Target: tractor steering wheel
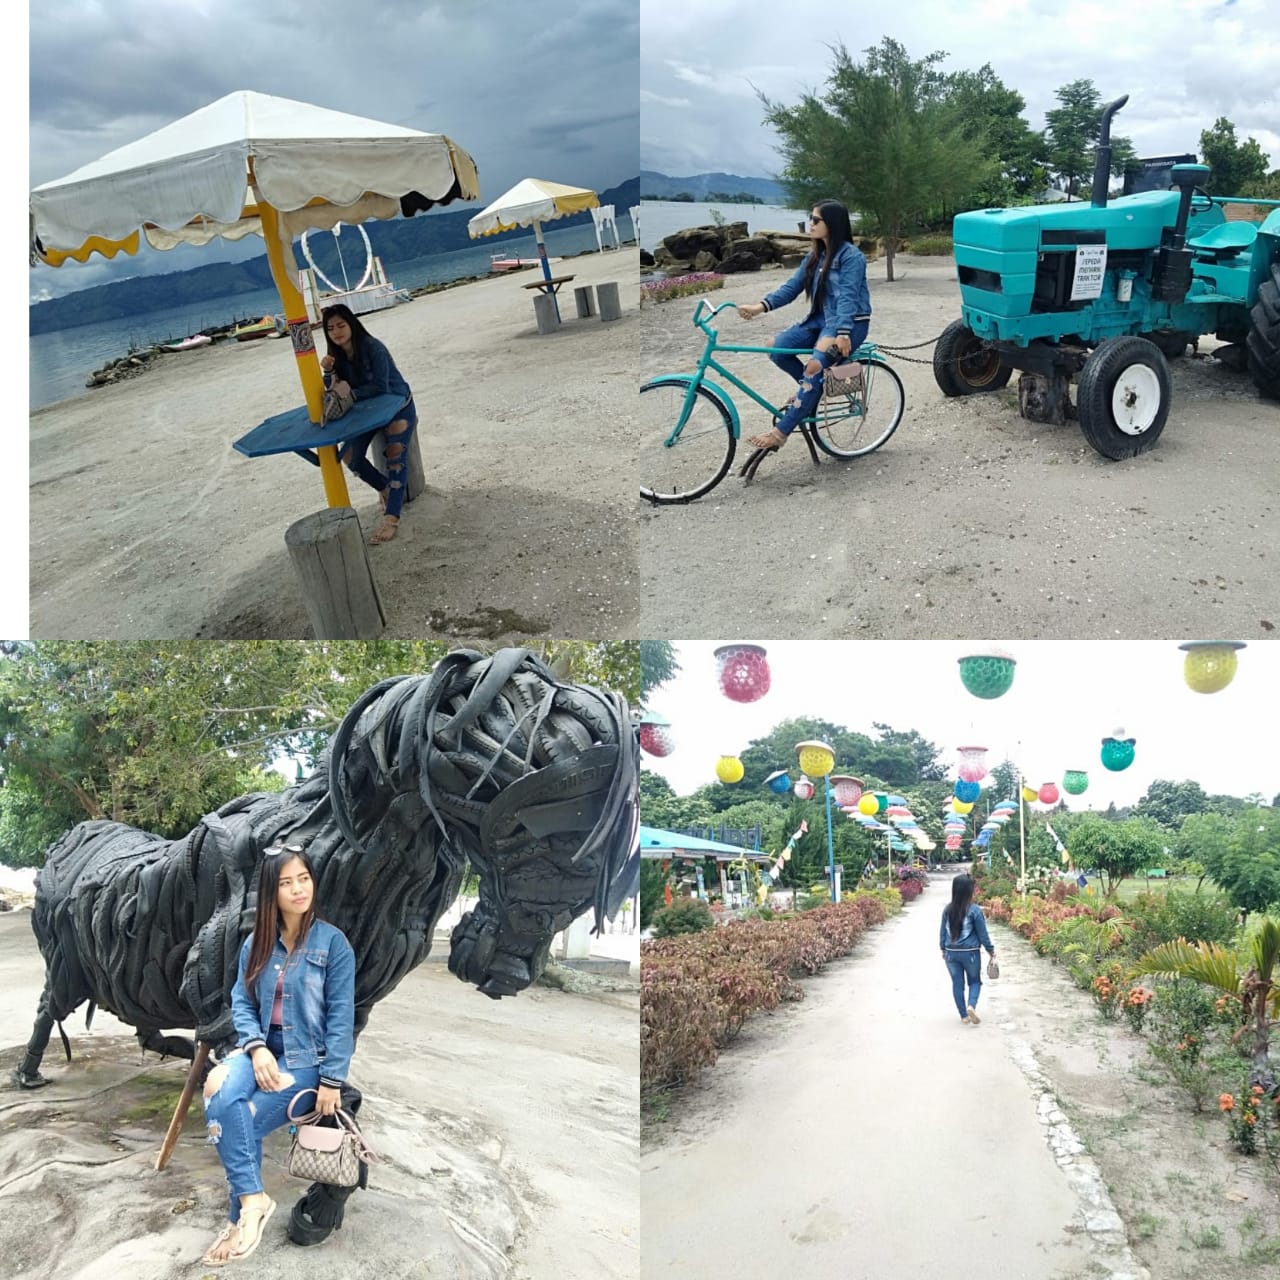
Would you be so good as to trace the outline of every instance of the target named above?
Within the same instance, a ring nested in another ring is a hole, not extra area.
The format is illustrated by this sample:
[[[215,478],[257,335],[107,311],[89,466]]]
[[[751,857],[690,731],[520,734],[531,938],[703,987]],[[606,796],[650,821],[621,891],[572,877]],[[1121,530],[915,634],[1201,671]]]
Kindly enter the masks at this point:
[[[1196,186],[1193,190],[1192,199],[1189,206],[1189,213],[1193,215],[1209,211],[1213,206],[1213,200],[1203,188]],[[1204,204],[1197,204],[1197,196],[1203,197]]]

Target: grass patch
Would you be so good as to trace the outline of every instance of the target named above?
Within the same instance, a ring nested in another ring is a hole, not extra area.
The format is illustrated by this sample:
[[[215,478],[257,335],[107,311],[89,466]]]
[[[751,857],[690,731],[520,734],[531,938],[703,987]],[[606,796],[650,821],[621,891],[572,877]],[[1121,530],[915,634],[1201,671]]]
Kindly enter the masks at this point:
[[[953,241],[951,237],[938,235],[914,238],[909,241],[905,251],[911,255],[928,256],[950,256],[953,252]]]
[[[173,1115],[178,1103],[182,1090],[178,1088],[159,1092],[152,1097],[143,1099],[120,1113],[121,1119],[131,1121],[142,1121],[162,1118],[167,1122]],[[197,1100],[193,1099],[193,1106]]]
[[[1220,1248],[1223,1242],[1222,1231],[1215,1225],[1209,1224],[1198,1232],[1191,1235],[1191,1239],[1196,1248],[1203,1249],[1213,1249]]]
[[[1136,1236],[1140,1239],[1149,1239],[1155,1236],[1166,1220],[1162,1217],[1158,1217],[1144,1211],[1136,1216],[1133,1222],[1133,1229]]]

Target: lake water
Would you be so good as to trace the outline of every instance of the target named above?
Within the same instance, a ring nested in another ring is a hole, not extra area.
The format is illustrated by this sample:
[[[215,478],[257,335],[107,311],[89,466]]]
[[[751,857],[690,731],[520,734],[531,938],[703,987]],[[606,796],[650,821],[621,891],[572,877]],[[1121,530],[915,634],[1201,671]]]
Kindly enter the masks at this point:
[[[91,371],[130,349],[182,338],[205,328],[281,312],[279,298],[274,288],[31,336],[30,341],[30,407],[34,409],[88,392],[84,384]],[[387,275],[397,288],[411,289],[489,273],[490,255],[500,251],[513,257],[536,257],[536,238],[531,234],[497,241],[487,238],[476,246],[398,263],[384,262]],[[597,249],[593,225],[544,229],[548,255],[553,258]],[[348,276],[354,281],[363,270],[364,256],[362,252],[346,255]],[[629,217],[620,211],[615,217],[622,242],[635,238]],[[313,255],[331,279],[341,280],[341,275],[327,256],[320,258],[312,241]]]
[[[711,225],[716,221],[711,210],[719,211],[725,222],[746,222],[751,233],[763,230],[795,231],[799,223],[807,221],[809,210],[796,210],[764,205],[721,203],[708,204],[647,200],[642,202],[640,216],[641,246],[652,253],[664,238],[690,227]]]

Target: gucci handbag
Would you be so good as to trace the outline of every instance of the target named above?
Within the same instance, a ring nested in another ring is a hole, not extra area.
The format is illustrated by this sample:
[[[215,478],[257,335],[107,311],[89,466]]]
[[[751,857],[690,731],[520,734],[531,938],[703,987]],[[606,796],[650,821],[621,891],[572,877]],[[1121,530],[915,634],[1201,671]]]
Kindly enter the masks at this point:
[[[287,1115],[296,1126],[287,1166],[289,1175],[311,1182],[317,1182],[340,1187],[354,1187],[359,1184],[360,1162],[373,1163],[378,1159],[375,1152],[368,1146],[358,1125],[352,1116],[342,1110],[336,1111],[337,1127],[317,1123],[322,1117],[317,1110],[299,1118],[292,1115],[296,1098],[291,1102]]]
[[[999,979],[999,966],[994,956],[989,958],[987,969],[987,977],[990,979]]]

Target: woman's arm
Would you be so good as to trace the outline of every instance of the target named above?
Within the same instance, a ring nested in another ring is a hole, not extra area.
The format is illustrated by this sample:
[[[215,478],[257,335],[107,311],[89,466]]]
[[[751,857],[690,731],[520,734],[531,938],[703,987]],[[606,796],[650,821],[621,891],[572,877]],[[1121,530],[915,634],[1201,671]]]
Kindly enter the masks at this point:
[[[376,339],[369,338],[363,343],[362,356],[363,371],[353,371],[349,383],[353,396],[357,399],[366,399],[389,393],[390,359],[386,346]],[[357,376],[363,380],[356,381]]]
[[[990,937],[982,910],[976,904],[973,908],[974,916],[974,924],[980,943],[990,954],[994,954],[995,949]]]
[[[250,996],[244,982],[244,978],[248,955],[252,940],[252,933],[242,945],[239,961],[237,978],[232,991],[232,1007],[233,1019],[240,1046],[251,1053],[254,1048],[265,1046],[265,1039],[262,1032],[257,1004]]]
[[[851,337],[856,300],[865,287],[866,266],[864,257],[847,245],[841,248],[840,254],[842,261],[835,299],[836,307],[836,336]]]
[[[330,946],[325,978],[325,1057],[320,1084],[337,1089],[347,1078],[354,1047],[354,1006],[355,962],[353,950],[344,936],[339,933]]]
[[[803,261],[788,281],[762,299],[762,304],[766,311],[771,311],[792,302],[802,291],[804,278],[805,265]]]

